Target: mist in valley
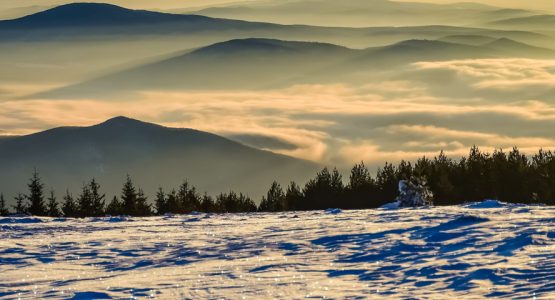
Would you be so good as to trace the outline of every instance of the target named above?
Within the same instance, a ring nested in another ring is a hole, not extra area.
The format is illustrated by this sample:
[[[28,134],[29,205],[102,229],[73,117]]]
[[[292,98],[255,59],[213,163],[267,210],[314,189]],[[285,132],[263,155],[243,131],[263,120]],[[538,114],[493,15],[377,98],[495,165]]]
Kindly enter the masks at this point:
[[[194,6],[184,9],[204,16],[175,14],[180,7],[166,7],[154,12],[137,11],[109,5],[71,5],[18,19],[0,22],[0,148],[4,161],[13,163],[18,172],[17,181],[1,187],[9,195],[24,187],[25,178],[37,167],[52,180],[49,184],[57,189],[74,188],[95,176],[111,191],[117,190],[126,173],[141,176],[140,156],[110,175],[106,173],[113,161],[100,159],[71,170],[61,166],[59,157],[70,151],[57,139],[58,151],[35,161],[23,156],[15,161],[17,150],[7,150],[6,143],[22,136],[61,126],[91,126],[121,115],[170,127],[191,128],[226,138],[233,142],[290,158],[294,165],[291,170],[273,171],[276,163],[267,161],[266,175],[248,183],[209,185],[210,176],[198,176],[200,167],[186,167],[197,154],[183,154],[181,168],[174,168],[165,178],[162,172],[139,180],[151,190],[168,181],[188,178],[208,192],[237,188],[258,197],[273,176],[285,184],[293,178],[303,183],[319,167],[326,165],[346,170],[354,163],[363,160],[374,170],[387,161],[412,160],[422,156],[434,157],[442,150],[451,157],[461,157],[474,144],[486,149],[519,147],[524,151],[535,151],[539,148],[554,148],[555,136],[549,129],[554,121],[555,65],[554,35],[545,24],[552,24],[548,9],[541,7],[532,10],[495,8],[482,4],[449,5],[402,3],[383,1],[353,1],[353,16],[340,18],[336,4],[318,5],[317,18],[295,26],[306,17],[298,7],[314,5],[313,1],[290,1],[278,3],[255,2],[246,4],[255,7],[244,11],[231,4],[205,10]],[[82,156],[77,156],[71,165],[92,153],[107,155],[98,145],[84,143]],[[90,9],[98,10],[115,18],[75,17]],[[225,178],[246,176],[228,170]],[[384,15],[388,18],[363,17],[373,13]],[[216,173],[227,168],[214,166]],[[135,149],[148,147],[135,143]],[[371,19],[374,23],[364,23],[362,19]],[[367,2],[375,4],[370,12]],[[276,5],[282,10],[268,9]],[[248,156],[239,160],[246,164]],[[29,146],[40,150],[42,145]]]

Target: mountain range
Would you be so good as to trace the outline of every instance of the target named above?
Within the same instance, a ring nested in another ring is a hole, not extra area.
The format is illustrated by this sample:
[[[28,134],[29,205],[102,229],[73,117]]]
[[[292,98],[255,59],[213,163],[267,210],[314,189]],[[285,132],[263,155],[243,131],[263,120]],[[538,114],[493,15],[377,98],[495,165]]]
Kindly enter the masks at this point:
[[[220,136],[191,129],[169,128],[124,117],[116,117],[100,124],[88,127],[61,127],[29,135],[0,139],[0,190],[7,198],[11,198],[18,192],[26,192],[26,182],[35,167],[43,179],[46,189],[54,188],[59,195],[68,189],[76,194],[84,183],[94,177],[101,183],[103,190],[110,196],[118,194],[127,174],[131,175],[137,184],[148,194],[153,196],[159,186],[169,189],[177,186],[185,179],[198,187],[200,192],[214,194],[231,190],[244,192],[258,199],[275,179],[285,184],[292,180],[303,182],[315,173],[319,166],[314,163],[250,147]]]
[[[551,32],[555,31],[555,15],[551,15],[541,14],[542,15],[537,15],[518,17],[499,20],[489,23],[489,25],[500,28],[508,28],[513,29],[517,28],[523,30],[551,31]]]
[[[70,3],[16,19],[0,21],[0,40],[7,42],[22,41],[26,42],[56,40],[85,40],[89,38],[128,38],[141,36],[172,37],[188,35],[227,39],[250,38],[254,37],[328,42],[338,44],[350,43],[357,48],[365,43],[366,47],[378,42],[391,43],[409,39],[436,39],[449,34],[487,34],[496,38],[505,37],[515,39],[522,39],[526,43],[534,40],[547,42],[549,37],[526,31],[507,31],[483,28],[454,26],[443,26],[439,23],[429,23],[419,26],[404,26],[398,21],[387,26],[371,27],[340,27],[300,25],[284,25],[273,23],[216,18],[194,14],[174,14],[124,8],[116,5],[97,3]],[[377,1],[389,3],[389,1]]]
[[[0,21],[0,65],[3,71],[0,75],[0,82],[12,82],[18,85],[22,83],[32,85],[37,83],[60,86],[100,77],[112,73],[158,61],[160,57],[168,58],[214,44],[233,40],[254,38],[327,43],[358,49],[391,45],[408,40],[436,40],[451,36],[487,36],[495,39],[506,38],[538,47],[549,48],[555,43],[551,34],[543,34],[512,27],[510,31],[493,25],[480,28],[475,25],[465,27],[438,25],[404,26],[392,17],[391,26],[357,28],[301,25],[289,25],[216,18],[192,14],[175,14],[129,9],[114,5],[98,3],[73,3],[60,6],[13,20]],[[512,16],[489,18],[486,23]],[[455,10],[459,6],[438,6]],[[391,1],[390,5],[406,5]],[[392,12],[386,15],[396,15]]]
[[[359,79],[364,80],[364,75],[370,72],[377,73],[420,61],[437,61],[457,59],[518,57],[527,58],[555,58],[555,50],[532,46],[505,38],[498,39],[481,37],[485,43],[481,45],[470,45],[434,40],[409,40],[387,46],[362,49],[352,49],[332,44],[288,41],[255,38],[234,40],[218,43],[169,58],[109,74],[87,81],[32,95],[31,98],[75,98],[112,97],[116,94],[147,90],[234,89],[255,89],[278,88],[305,83],[323,83],[342,80],[346,83]]]
[[[292,24],[305,24],[325,26],[361,27],[380,26],[417,26],[434,24],[439,25],[453,25],[462,26],[475,25],[482,22],[507,18],[530,16],[534,12],[520,9],[505,9],[487,5],[474,3],[464,3],[440,4],[403,1],[375,0],[349,0],[339,1],[317,0],[281,0],[279,1],[255,1],[208,8],[190,13],[215,17]]]

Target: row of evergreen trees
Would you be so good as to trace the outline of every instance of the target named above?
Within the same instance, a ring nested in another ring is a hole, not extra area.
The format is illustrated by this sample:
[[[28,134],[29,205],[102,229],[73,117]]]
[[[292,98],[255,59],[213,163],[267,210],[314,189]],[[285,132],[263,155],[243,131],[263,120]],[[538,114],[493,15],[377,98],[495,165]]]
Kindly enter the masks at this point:
[[[292,181],[285,189],[275,181],[257,207],[254,201],[244,194],[232,192],[219,194],[215,199],[206,194],[201,194],[186,181],[176,190],[166,192],[160,188],[152,204],[148,200],[143,191],[135,186],[129,176],[123,186],[120,197],[113,197],[109,203],[95,179],[84,185],[76,198],[67,190],[60,206],[53,189],[45,196],[44,186],[36,170],[28,183],[28,194],[19,194],[15,197],[16,205],[12,207],[15,213],[42,216],[91,217],[107,215],[124,215],[141,216],[160,215],[168,213],[182,214],[196,211],[205,212],[225,213],[262,211],[267,212],[299,210],[315,210],[331,208],[356,209],[375,208],[392,201],[398,196],[398,181],[417,178],[425,179],[434,195],[434,204],[439,205],[452,205],[487,199],[494,199],[514,203],[542,203],[555,206],[555,153],[541,150],[530,158],[523,154],[516,148],[507,153],[499,149],[491,153],[482,152],[476,147],[472,147],[468,156],[457,160],[450,159],[442,152],[432,159],[424,157],[413,163],[402,161],[397,165],[386,163],[373,178],[364,163],[357,164],[352,169],[346,184],[337,169],[330,170],[326,168],[319,172],[302,187]],[[9,214],[3,195],[0,195],[0,215]]]

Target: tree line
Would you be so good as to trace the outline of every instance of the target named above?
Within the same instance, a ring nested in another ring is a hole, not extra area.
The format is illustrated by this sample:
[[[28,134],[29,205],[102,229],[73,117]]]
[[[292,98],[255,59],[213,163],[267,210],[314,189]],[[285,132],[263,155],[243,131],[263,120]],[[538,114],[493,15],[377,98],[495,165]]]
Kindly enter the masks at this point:
[[[434,205],[454,205],[488,199],[495,199],[509,203],[540,204],[555,205],[555,152],[541,150],[529,158],[516,147],[510,151],[496,150],[492,153],[483,152],[474,145],[468,155],[457,160],[448,157],[442,152],[434,158],[423,157],[414,162],[402,161],[396,165],[387,162],[373,177],[363,162],[355,165],[345,181],[338,170],[325,168],[319,172],[302,187],[293,181],[284,188],[274,181],[258,206],[249,196],[231,191],[214,197],[202,194],[186,180],[177,188],[167,192],[160,188],[153,199],[149,201],[143,190],[136,186],[128,175],[119,195],[108,201],[98,182],[94,179],[84,185],[76,198],[67,190],[60,204],[54,190],[46,191],[37,170],[33,173],[27,185],[28,193],[15,195],[15,204],[12,208],[13,213],[55,217],[95,217],[109,215],[149,216],[168,214],[182,214],[194,212],[220,213],[293,211],[298,210],[320,210],[330,208],[355,209],[376,208],[393,201],[398,195],[398,181],[403,180],[421,179],[433,194]],[[6,206],[4,196],[0,193],[0,216],[12,213]]]

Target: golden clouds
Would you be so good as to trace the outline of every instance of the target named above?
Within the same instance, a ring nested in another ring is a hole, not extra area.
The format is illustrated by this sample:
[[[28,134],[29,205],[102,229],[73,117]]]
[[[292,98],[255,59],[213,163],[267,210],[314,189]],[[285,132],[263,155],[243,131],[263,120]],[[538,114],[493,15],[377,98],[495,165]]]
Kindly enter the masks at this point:
[[[424,62],[415,64],[408,68],[404,77],[371,82],[360,86],[351,86],[343,84],[299,85],[283,89],[256,91],[151,91],[140,94],[133,100],[14,100],[6,99],[0,103],[0,126],[6,133],[21,134],[62,125],[91,125],[116,115],[124,115],[173,127],[188,127],[228,136],[257,136],[282,141],[295,146],[274,150],[271,145],[261,147],[285,154],[329,164],[346,165],[363,159],[371,163],[415,158],[424,155],[433,156],[443,149],[450,155],[463,155],[469,146],[475,144],[488,149],[517,146],[532,151],[540,147],[555,148],[555,135],[550,128],[555,125],[555,99],[552,95],[555,78],[555,61],[511,59],[485,59],[442,62]],[[429,70],[453,73],[446,85],[456,87],[452,89],[445,88],[446,81],[430,79]]]

